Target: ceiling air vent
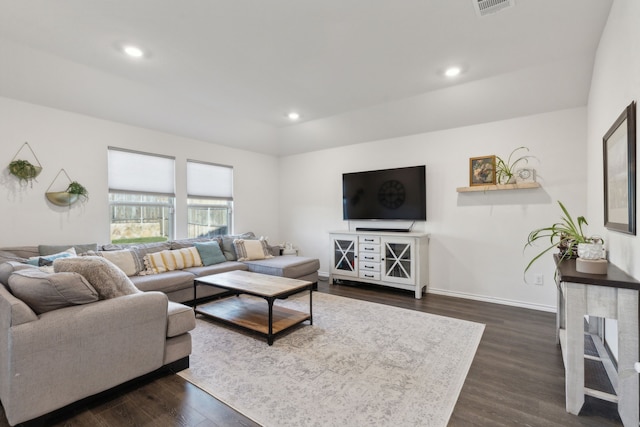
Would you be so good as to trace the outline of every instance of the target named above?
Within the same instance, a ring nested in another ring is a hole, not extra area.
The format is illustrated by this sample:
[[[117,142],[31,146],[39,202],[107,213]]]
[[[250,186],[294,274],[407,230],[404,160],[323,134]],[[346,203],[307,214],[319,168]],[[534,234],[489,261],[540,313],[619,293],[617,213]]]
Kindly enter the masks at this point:
[[[503,9],[510,7],[514,5],[515,0],[472,0],[477,14],[482,17],[490,14],[495,13]]]

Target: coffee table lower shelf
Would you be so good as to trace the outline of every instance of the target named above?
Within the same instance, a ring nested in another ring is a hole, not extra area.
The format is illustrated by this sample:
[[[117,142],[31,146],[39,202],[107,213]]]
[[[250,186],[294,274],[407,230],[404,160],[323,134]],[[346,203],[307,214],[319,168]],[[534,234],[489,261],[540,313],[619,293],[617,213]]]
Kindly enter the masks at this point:
[[[291,328],[308,320],[311,321],[311,315],[306,313],[284,307],[273,305],[272,332],[270,336],[269,331],[269,319],[268,306],[262,298],[247,296],[235,296],[198,306],[195,312],[216,320],[258,333],[266,337],[271,346],[273,339],[279,334]]]

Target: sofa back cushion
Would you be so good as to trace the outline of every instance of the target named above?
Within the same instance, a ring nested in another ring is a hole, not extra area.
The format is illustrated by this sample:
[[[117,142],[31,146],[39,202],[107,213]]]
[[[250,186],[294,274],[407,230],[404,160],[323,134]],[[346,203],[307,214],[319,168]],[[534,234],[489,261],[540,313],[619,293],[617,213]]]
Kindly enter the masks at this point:
[[[13,272],[8,281],[10,289],[14,296],[26,303],[35,313],[39,314],[73,305],[85,304],[97,301],[99,297],[98,293],[87,281],[82,275],[73,272],[53,273],[47,273],[38,269],[26,269]]]
[[[94,256],[83,256],[85,257],[67,258],[59,258],[54,261],[53,266],[55,272],[73,272],[81,274],[97,291],[101,299],[108,299],[140,292],[122,270],[105,258]]]
[[[4,262],[0,264],[0,283],[8,288],[8,280],[12,273],[15,271],[27,269],[37,269],[37,267],[32,265],[14,261],[10,261],[8,262]]]
[[[92,256],[100,256],[110,261],[123,271],[128,276],[134,276],[140,273],[134,252],[127,249],[122,250],[104,251],[91,251],[87,252],[87,255]]]
[[[97,243],[90,243],[86,244],[79,244],[57,245],[38,245],[39,254],[43,256],[55,254],[66,250],[72,246],[77,254],[82,254],[87,252],[90,250],[94,251],[97,250]]]

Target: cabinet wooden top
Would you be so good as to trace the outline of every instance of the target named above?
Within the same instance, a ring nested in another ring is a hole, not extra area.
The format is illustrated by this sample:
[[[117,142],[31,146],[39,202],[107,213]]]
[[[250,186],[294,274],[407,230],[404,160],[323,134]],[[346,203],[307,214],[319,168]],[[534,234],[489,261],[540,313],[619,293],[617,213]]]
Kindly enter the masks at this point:
[[[338,234],[347,235],[367,235],[382,236],[405,237],[428,237],[430,233],[420,232],[399,232],[377,231],[366,231],[344,230],[338,230],[334,231],[330,231],[329,234],[332,235]]]
[[[554,259],[558,267],[558,280],[565,282],[569,282],[589,285],[593,285],[640,290],[640,282],[627,274],[609,261],[607,274],[589,274],[576,271],[576,259],[567,259],[560,262],[558,256],[554,254]]]

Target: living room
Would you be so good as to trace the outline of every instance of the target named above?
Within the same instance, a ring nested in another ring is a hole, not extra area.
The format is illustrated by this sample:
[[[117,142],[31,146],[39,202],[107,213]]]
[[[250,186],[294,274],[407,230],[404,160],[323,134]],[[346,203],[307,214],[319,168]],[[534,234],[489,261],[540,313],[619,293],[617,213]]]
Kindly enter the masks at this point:
[[[640,98],[640,55],[638,51],[640,7],[634,0],[613,0],[601,34],[594,37],[594,51],[569,53],[555,61],[476,80],[471,80],[408,100],[398,100],[389,107],[407,111],[428,123],[441,121],[436,129],[397,133],[390,131],[383,137],[368,137],[368,129],[395,125],[378,110],[365,120],[354,112],[286,127],[279,134],[292,150],[277,155],[254,151],[211,142],[131,123],[124,108],[119,119],[99,119],[98,108],[75,112],[70,106],[56,108],[36,99],[57,98],[61,89],[74,93],[90,89],[94,81],[109,86],[121,85],[113,94],[132,89],[129,109],[144,108],[136,103],[146,95],[124,78],[104,75],[92,68],[80,69],[83,79],[67,80],[67,72],[82,66],[4,37],[0,38],[0,54],[5,60],[0,72],[0,136],[3,142],[2,164],[8,164],[23,142],[28,140],[44,167],[33,187],[17,187],[5,173],[2,178],[4,194],[0,215],[4,220],[2,246],[47,243],[109,242],[109,220],[107,170],[107,147],[116,147],[176,157],[176,237],[186,237],[186,212],[179,207],[186,204],[186,160],[193,159],[234,166],[234,230],[268,236],[271,243],[293,242],[302,255],[320,259],[320,275],[328,277],[331,265],[329,232],[357,226],[342,219],[341,177],[343,173],[415,165],[427,165],[427,221],[414,224],[414,230],[430,233],[429,289],[431,293],[552,312],[557,308],[553,261],[550,256],[535,264],[525,277],[522,272],[535,251],[523,248],[530,230],[558,221],[560,214],[556,201],[561,200],[573,214],[587,217],[589,233],[603,236],[610,261],[631,275],[640,278],[636,262],[640,247],[638,237],[609,231],[604,226],[603,195],[602,136],[629,103]],[[470,157],[496,154],[505,157],[518,146],[528,147],[541,189],[465,194],[456,192],[457,187],[468,186]],[[90,190],[89,202],[62,209],[48,207],[43,194],[61,167]],[[331,137],[358,143],[306,151],[305,144],[314,145],[316,140],[302,138],[328,129],[339,129]],[[541,92],[556,102],[550,110],[528,104],[523,101]],[[530,86],[512,87],[498,98],[496,88],[534,76],[544,78],[532,80]],[[489,112],[494,108],[510,107],[511,112],[496,120]],[[558,66],[570,60],[588,70],[567,68]],[[574,103],[571,90],[583,90],[581,102]],[[446,110],[457,110],[458,119],[447,122]],[[53,80],[40,78],[41,70],[49,70]],[[533,284],[535,276],[543,276],[542,285]],[[567,84],[575,78],[582,79],[575,86]],[[171,122],[171,110],[163,120]],[[457,122],[472,115],[475,119]]]

